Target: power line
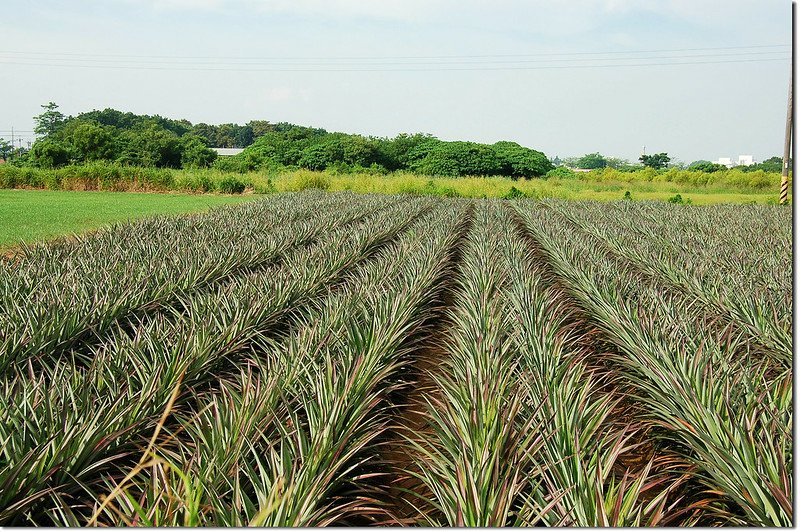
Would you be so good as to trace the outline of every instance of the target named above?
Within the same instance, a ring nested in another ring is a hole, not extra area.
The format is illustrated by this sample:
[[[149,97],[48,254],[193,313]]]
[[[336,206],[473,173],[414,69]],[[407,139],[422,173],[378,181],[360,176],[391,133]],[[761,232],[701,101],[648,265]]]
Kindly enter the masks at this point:
[[[112,54],[104,54],[77,52],[50,52],[0,50],[4,54],[35,55],[99,57],[124,58],[199,59],[242,60],[252,59],[257,60],[321,60],[325,61],[348,60],[373,60],[424,59],[459,59],[482,58],[511,57],[564,56],[661,53],[724,50],[738,50],[768,48],[790,48],[791,44],[762,44],[758,45],[751,45],[716,47],[683,48],[643,50],[580,51],[582,52],[542,52],[522,54],[449,55],[417,56],[342,56],[338,57],[324,56],[209,56],[152,55]]]
[[[248,65],[257,66],[295,66],[300,67],[315,66],[334,66],[338,67],[351,65],[358,66],[441,66],[464,64],[468,65],[477,64],[515,64],[538,63],[568,63],[594,61],[601,61],[605,62],[620,61],[663,60],[698,58],[735,58],[748,56],[785,54],[789,51],[763,51],[759,52],[748,52],[680,55],[669,55],[638,57],[619,57],[586,59],[580,58],[534,59],[451,61],[425,62],[384,62],[332,63],[310,62],[296,64],[281,62],[241,62],[229,63],[238,66],[244,66]],[[98,59],[46,58],[17,59],[0,57],[0,61],[13,61],[17,64],[27,63],[31,61],[64,62],[69,65],[80,65],[86,63],[101,63],[117,65],[185,65],[189,66],[218,65],[219,63],[205,61],[188,63],[180,61],[149,61]]]
[[[120,69],[125,70],[195,71],[200,72],[343,72],[431,72],[454,71],[517,71],[561,69],[610,68],[694,65],[703,65],[733,63],[755,63],[785,61],[791,57],[782,58],[746,59],[705,61],[642,63],[632,64],[556,65],[509,67],[485,67],[465,68],[461,67],[449,68],[385,68],[381,69],[359,68],[318,68],[314,69],[298,68],[199,68],[140,66],[113,64],[108,65],[41,63],[0,60],[0,64],[68,68]]]

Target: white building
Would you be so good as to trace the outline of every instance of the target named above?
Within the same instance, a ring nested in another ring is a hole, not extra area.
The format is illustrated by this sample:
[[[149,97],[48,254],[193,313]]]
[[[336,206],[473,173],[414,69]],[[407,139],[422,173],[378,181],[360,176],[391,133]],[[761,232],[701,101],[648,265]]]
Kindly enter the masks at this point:
[[[243,151],[243,148],[221,148],[213,147],[212,150],[216,151],[219,156],[232,156],[237,155]]]
[[[727,168],[731,168],[737,166],[749,166],[755,164],[756,162],[753,155],[739,155],[737,160],[735,161],[730,157],[721,157],[715,161],[711,161],[715,163],[726,166]]]

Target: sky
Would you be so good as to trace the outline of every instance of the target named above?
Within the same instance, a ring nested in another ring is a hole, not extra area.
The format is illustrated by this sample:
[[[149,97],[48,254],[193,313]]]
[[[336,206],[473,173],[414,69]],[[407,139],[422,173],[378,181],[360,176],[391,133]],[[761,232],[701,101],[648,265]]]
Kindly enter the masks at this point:
[[[490,143],[507,139],[561,158],[594,152],[635,161],[645,145],[647,153],[665,152],[683,162],[752,153],[758,161],[782,153],[790,72],[791,1],[780,0],[396,0],[14,0],[0,9],[0,137],[9,139],[12,126],[28,140],[41,105],[53,100],[67,116],[103,107],[209,123],[243,123],[255,119],[320,127],[328,130],[379,136],[424,132],[446,140],[467,140]]]

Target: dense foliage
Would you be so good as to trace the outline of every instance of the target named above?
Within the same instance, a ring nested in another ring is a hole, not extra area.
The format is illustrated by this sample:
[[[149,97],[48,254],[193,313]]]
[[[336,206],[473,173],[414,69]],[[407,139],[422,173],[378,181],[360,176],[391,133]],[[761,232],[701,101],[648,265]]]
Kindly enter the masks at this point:
[[[14,164],[50,168],[104,161],[134,166],[165,168],[200,168],[214,166],[221,170],[240,172],[288,167],[339,172],[360,172],[383,173],[405,170],[440,176],[501,175],[516,178],[541,177],[553,167],[544,154],[512,142],[500,142],[490,145],[464,141],[446,142],[424,134],[401,134],[391,139],[333,132],[286,123],[273,124],[266,121],[252,121],[244,125],[230,124],[214,125],[136,114],[109,109],[81,113],[74,117],[65,117],[51,101],[35,119],[38,138],[29,153],[14,157]],[[247,147],[244,153],[234,157],[219,158],[210,147]],[[11,152],[2,144],[0,153]]]
[[[639,161],[646,167],[652,168],[657,170],[667,167],[671,160],[667,153],[661,152],[662,153],[650,154],[652,155],[643,154],[639,157]]]
[[[491,145],[462,141],[443,141],[429,135],[417,134],[402,134],[390,139],[340,133],[329,133],[323,130],[296,126],[290,126],[264,134],[241,154],[218,163],[221,168],[242,171],[289,166],[317,170],[331,170],[339,172],[360,172],[385,173],[390,171],[405,170],[427,175],[456,177],[470,175],[500,175],[516,178],[542,177],[553,166],[543,153],[512,142],[499,142]]]

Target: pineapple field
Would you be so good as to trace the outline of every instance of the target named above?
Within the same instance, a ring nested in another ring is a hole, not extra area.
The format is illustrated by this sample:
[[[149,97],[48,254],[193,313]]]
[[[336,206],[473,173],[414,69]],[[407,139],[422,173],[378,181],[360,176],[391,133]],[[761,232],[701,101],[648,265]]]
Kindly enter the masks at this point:
[[[770,205],[690,206],[662,202],[462,199],[428,196],[308,192],[278,194],[193,215],[153,217],[54,242],[23,247],[0,261],[0,526],[324,526],[331,525],[514,526],[791,526],[793,522],[792,210]]]

